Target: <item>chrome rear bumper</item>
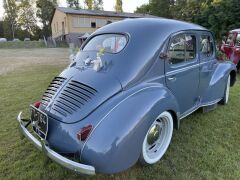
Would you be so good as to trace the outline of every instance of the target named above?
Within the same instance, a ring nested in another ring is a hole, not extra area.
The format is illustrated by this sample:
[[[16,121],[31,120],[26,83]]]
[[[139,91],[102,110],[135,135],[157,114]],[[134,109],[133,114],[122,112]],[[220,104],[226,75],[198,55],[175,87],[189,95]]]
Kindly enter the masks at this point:
[[[20,132],[35,146],[40,150],[44,152],[49,158],[68,169],[72,170],[76,172],[91,175],[95,175],[95,168],[92,166],[87,165],[75,162],[75,161],[70,160],[54,151],[48,147],[43,139],[40,141],[31,134],[25,127],[21,117],[22,112],[20,112],[17,117],[17,119],[19,126]]]

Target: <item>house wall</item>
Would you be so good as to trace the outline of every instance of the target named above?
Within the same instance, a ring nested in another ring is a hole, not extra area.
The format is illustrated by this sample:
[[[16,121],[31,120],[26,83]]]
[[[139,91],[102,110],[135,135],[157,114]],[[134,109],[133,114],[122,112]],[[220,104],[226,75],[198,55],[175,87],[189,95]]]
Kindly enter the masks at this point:
[[[102,27],[107,24],[108,21],[114,22],[122,20],[124,18],[113,17],[95,16],[77,15],[68,14],[68,26],[69,32],[74,33],[84,33],[88,32],[91,33],[98,29],[98,28]],[[93,27],[94,24],[97,27]]]
[[[97,29],[107,24],[108,22],[109,21],[114,22],[119,21],[124,19],[125,18],[117,17],[97,16],[77,15],[64,13],[57,9],[56,10],[51,23],[52,35],[53,39],[62,35],[66,35],[72,33],[76,33],[83,34],[87,32],[91,33],[95,31]],[[64,24],[64,29],[62,28],[62,24]]]
[[[56,10],[51,23],[52,35],[53,38],[57,37],[63,34],[68,34],[69,32],[68,25],[68,21],[67,16],[66,14],[62,12],[57,9]],[[62,23],[64,23],[64,30],[63,32]]]

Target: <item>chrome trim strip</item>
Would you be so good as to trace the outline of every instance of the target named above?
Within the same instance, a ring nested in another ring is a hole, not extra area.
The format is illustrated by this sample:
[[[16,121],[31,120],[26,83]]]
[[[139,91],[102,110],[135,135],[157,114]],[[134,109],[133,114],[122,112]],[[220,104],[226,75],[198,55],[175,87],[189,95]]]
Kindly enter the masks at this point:
[[[173,75],[177,73],[178,73],[188,70],[192,68],[199,67],[202,65],[206,64],[212,61],[212,60],[204,62],[203,62],[189,66],[177,69],[177,70],[170,71],[166,73],[166,76]]]
[[[207,103],[203,103],[201,106],[201,107],[213,105],[219,102],[219,100],[220,102],[222,98],[220,98],[218,99]]]
[[[179,69],[167,72],[166,75],[166,76],[173,75],[178,73],[183,72],[190,69],[197,67],[201,66],[199,65],[201,64],[194,64],[196,65],[189,66]]]
[[[92,166],[79,163],[76,162],[68,159],[61,155],[51,149],[46,145],[45,140],[41,140],[41,142],[32,135],[25,127],[21,119],[22,112],[20,112],[17,117],[18,125],[19,123],[19,128],[21,132],[35,147],[41,151],[42,151],[51,159],[64,167],[76,172],[91,175],[95,175],[95,168]]]
[[[221,102],[221,98],[218,99],[207,103],[202,104],[198,106],[188,113],[184,115],[184,112],[181,117],[180,115],[180,119],[179,117],[180,120],[191,114],[198,109],[202,107],[213,105],[219,102],[220,100]]]
[[[186,112],[181,115],[179,119],[181,120],[182,119],[186,117],[194,112],[202,106],[195,106],[197,107],[193,108],[194,109],[187,113]],[[186,114],[185,115],[185,113],[186,113]]]

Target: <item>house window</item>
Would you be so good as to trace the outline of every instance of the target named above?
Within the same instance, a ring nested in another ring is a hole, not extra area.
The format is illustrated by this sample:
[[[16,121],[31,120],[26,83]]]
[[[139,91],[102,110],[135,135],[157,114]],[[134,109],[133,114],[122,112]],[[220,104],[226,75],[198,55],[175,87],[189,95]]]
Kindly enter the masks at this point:
[[[91,22],[91,26],[92,28],[96,28],[96,22]]]

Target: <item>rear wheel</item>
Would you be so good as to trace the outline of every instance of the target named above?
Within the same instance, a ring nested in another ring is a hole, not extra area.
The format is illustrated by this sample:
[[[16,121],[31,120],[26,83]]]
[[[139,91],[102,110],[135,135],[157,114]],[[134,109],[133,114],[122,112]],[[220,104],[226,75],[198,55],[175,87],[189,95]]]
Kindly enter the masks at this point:
[[[172,116],[169,112],[165,111],[166,112],[161,113],[158,117],[153,123],[150,127],[146,135],[145,136],[142,146],[142,152],[140,158],[140,162],[145,165],[149,164],[153,164],[159,161],[165,153],[171,141],[173,130],[173,120]]]
[[[230,90],[230,76],[229,74],[228,78],[225,90],[223,99],[220,101],[221,104],[226,105],[228,103]]]

